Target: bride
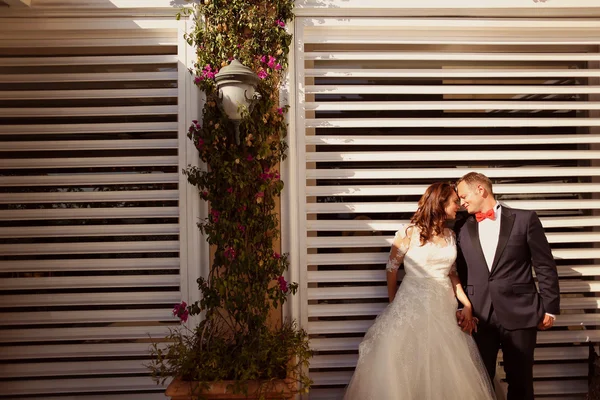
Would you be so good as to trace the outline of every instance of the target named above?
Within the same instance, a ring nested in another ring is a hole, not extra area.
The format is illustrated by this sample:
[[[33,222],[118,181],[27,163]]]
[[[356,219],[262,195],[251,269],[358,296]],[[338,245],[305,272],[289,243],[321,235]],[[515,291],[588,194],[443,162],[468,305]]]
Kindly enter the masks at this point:
[[[473,318],[471,305],[461,285],[454,266],[457,253],[454,233],[444,226],[447,219],[454,219],[459,206],[459,198],[450,183],[436,183],[428,187],[418,203],[418,208],[408,225],[403,226],[396,234],[387,265],[387,282],[390,304],[382,313],[367,332],[359,348],[359,359],[356,369],[344,396],[344,400],[480,400],[495,399],[494,390],[478,352],[477,346],[470,335],[476,327],[477,320]],[[462,316],[466,322],[464,331],[457,325],[457,297],[463,305]],[[403,262],[406,275],[397,291],[397,271]]]

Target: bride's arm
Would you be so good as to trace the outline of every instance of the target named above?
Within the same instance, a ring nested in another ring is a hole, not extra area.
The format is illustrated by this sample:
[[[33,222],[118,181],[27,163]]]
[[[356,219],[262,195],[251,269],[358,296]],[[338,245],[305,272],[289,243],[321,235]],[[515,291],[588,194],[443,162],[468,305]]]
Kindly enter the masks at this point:
[[[397,232],[392,246],[386,267],[386,273],[388,297],[391,304],[395,298],[398,287],[397,281],[398,269],[402,263],[405,255],[408,250],[410,243],[410,234],[413,228],[403,228]]]
[[[463,308],[461,312],[463,320],[461,325],[459,321],[459,323],[465,332],[471,333],[473,330],[477,331],[476,324],[478,319],[473,318],[472,311],[472,305],[465,292],[463,288],[459,277],[456,270],[455,266],[453,266],[449,274],[449,278],[450,278],[455,295],[459,301],[463,304]]]

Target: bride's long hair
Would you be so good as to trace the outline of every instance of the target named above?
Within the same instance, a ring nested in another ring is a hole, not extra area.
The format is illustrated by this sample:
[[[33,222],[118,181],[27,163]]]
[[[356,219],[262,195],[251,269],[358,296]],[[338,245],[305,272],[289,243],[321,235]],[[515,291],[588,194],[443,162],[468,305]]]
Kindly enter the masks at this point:
[[[455,192],[453,184],[442,182],[432,184],[428,187],[418,202],[418,208],[411,219],[411,223],[418,227],[420,231],[421,246],[425,244],[434,236],[438,236],[443,234],[447,217],[445,209],[452,196]]]

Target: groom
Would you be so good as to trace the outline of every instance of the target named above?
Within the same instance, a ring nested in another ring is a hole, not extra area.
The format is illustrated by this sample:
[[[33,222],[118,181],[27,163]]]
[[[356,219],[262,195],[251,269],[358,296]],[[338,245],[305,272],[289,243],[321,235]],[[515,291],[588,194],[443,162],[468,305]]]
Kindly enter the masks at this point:
[[[457,183],[457,191],[462,205],[471,215],[456,226],[458,251],[457,264],[458,270],[473,308],[473,315],[479,319],[478,330],[474,337],[490,377],[494,379],[498,349],[502,349],[508,389],[508,400],[533,400],[533,366],[537,329],[544,330],[552,327],[556,315],[560,309],[560,301],[557,269],[540,221],[535,212],[508,208],[495,200],[490,179],[483,174],[471,172],[465,175]],[[533,266],[539,285],[539,292],[536,287],[532,271]]]

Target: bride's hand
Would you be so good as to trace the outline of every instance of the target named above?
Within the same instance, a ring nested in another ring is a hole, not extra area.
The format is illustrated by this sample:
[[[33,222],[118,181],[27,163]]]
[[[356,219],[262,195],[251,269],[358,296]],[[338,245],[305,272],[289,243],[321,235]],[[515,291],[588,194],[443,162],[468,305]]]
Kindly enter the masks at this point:
[[[463,322],[461,325],[462,330],[470,335],[474,332],[477,332],[477,327],[478,319],[475,317],[473,317],[472,310],[471,306],[465,306],[462,310],[462,318]]]

